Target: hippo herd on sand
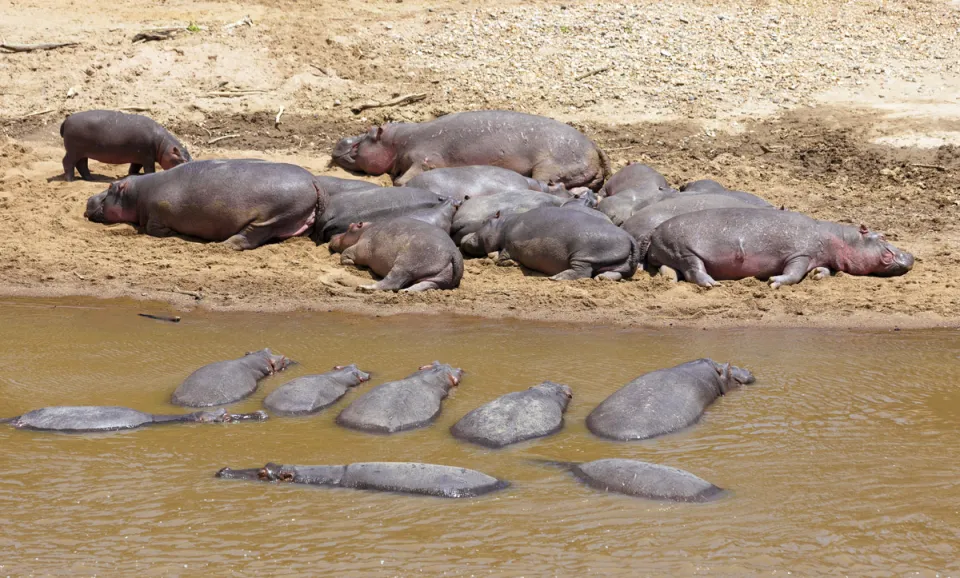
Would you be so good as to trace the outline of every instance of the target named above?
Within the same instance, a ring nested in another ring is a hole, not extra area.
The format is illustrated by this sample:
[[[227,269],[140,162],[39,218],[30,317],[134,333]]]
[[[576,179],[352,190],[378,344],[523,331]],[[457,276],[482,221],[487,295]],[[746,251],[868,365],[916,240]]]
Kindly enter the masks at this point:
[[[750,371],[708,359],[700,359],[637,377],[606,399],[587,416],[586,426],[597,437],[621,441],[649,439],[678,431],[696,423],[709,405],[738,386],[755,382]],[[215,474],[217,478],[270,481],[430,495],[454,498],[475,496],[508,487],[508,482],[474,470],[445,465],[401,462],[362,462],[344,465],[300,466],[269,463],[262,468],[242,469],[223,468]],[[383,383],[360,395],[338,414],[335,424],[361,432],[387,434],[426,427],[437,419],[449,390],[460,385],[464,371],[437,361],[423,366],[404,379]],[[526,390],[509,393],[467,413],[449,429],[455,438],[493,450],[554,434],[563,428],[563,417],[573,396],[570,386],[546,380]],[[722,495],[722,489],[688,472],[665,466],[627,459],[603,459],[585,463],[541,461],[545,465],[562,467],[593,488],[652,499],[694,502],[706,501]],[[56,406],[38,409],[2,421],[19,429],[71,433],[119,431],[175,422],[218,423],[267,420],[268,413],[262,410],[246,414],[230,414],[224,409],[176,415],[156,415],[122,407],[92,406]],[[259,381],[297,363],[265,348],[236,359],[207,364],[187,376],[171,395],[172,404],[197,408],[227,405],[243,399],[257,391]],[[321,374],[301,376],[282,385],[264,398],[263,406],[276,416],[308,416],[334,405],[351,390],[370,380],[370,374],[351,364]]]
[[[363,289],[415,291],[458,288],[463,274],[463,257],[494,256],[499,264],[516,264],[558,280],[594,278],[618,281],[631,278],[639,267],[707,287],[747,277],[767,279],[774,288],[841,271],[855,275],[899,276],[911,270],[915,258],[869,229],[816,220],[802,214],[775,208],[762,198],[703,179],[673,189],[653,167],[631,163],[612,176],[607,155],[577,129],[547,117],[508,111],[476,111],[451,114],[424,123],[390,123],[338,141],[332,152],[332,162],[354,173],[392,176],[395,186],[383,187],[362,180],[317,176],[296,165],[247,159],[195,161],[177,138],[150,118],[110,111],[87,111],[70,115],[60,127],[66,152],[63,162],[65,179],[91,178],[86,159],[118,164],[130,163],[130,174],[88,200],[85,216],[96,223],[129,223],[154,236],[181,235],[244,250],[303,234],[341,254],[341,263],[369,268],[380,280]],[[154,173],[157,162],[165,171]]]

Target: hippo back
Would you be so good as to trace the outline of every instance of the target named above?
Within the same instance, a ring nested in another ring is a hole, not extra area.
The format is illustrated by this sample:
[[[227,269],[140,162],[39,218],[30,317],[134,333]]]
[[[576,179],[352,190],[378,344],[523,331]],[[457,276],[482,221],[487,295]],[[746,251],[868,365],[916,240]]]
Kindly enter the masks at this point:
[[[341,481],[342,486],[354,488],[428,495],[442,497],[456,498],[477,496],[506,487],[507,483],[478,471],[452,466],[418,463],[392,462],[362,462],[348,465]]]
[[[375,222],[403,215],[419,210],[433,207],[443,202],[443,198],[432,192],[410,187],[373,187],[353,190],[345,190],[332,196],[326,210],[317,220],[315,241],[319,243],[328,242],[332,236],[346,231],[352,222]]]
[[[109,406],[56,406],[31,411],[14,420],[13,425],[18,428],[46,431],[79,432],[111,431],[136,428],[152,422],[154,418],[149,414],[128,408]]]
[[[502,216],[521,213],[543,206],[560,207],[566,200],[555,195],[527,190],[512,190],[477,198],[471,198],[464,201],[454,217],[451,229],[451,234],[458,245],[463,237],[470,233],[477,231],[485,222],[499,212]]]
[[[629,459],[603,459],[574,466],[572,471],[576,476],[589,485],[598,489],[649,499],[685,502],[703,502],[715,499],[723,494],[722,489],[688,472],[676,468]]]
[[[406,186],[428,190],[442,196],[446,196],[461,202],[467,197],[474,198],[514,189],[521,190],[531,188],[530,179],[512,170],[496,166],[472,165],[473,166],[454,167],[434,169],[420,174],[407,182]]]
[[[646,165],[639,163],[630,163],[609,178],[600,191],[600,196],[614,196],[628,190],[649,191],[654,191],[660,188],[668,188],[668,184],[663,176],[656,170]]]

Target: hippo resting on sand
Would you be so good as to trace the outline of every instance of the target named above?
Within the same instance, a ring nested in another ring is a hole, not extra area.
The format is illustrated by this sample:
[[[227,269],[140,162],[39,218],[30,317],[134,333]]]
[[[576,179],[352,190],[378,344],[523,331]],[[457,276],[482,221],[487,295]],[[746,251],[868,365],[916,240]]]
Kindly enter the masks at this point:
[[[596,190],[600,188],[609,172],[609,162],[605,154],[583,134],[566,124],[546,117],[507,111],[474,111],[446,115],[432,121],[421,123],[391,123],[370,129],[368,134],[344,138],[332,150],[333,161],[345,169],[373,175],[390,174],[397,186],[404,186],[421,173],[434,169],[478,165],[489,165],[505,168],[550,185],[562,184],[567,188],[583,186]]]
[[[243,421],[262,421],[267,419],[267,414],[261,411],[248,414],[229,414],[223,409],[210,412],[206,411],[176,415],[162,415],[145,413],[130,408],[107,406],[55,406],[34,410],[17,417],[0,420],[0,423],[8,423],[16,428],[41,431],[54,431],[68,433],[102,432],[133,429],[148,425],[184,422],[207,423],[225,423]]]
[[[88,166],[88,159],[111,164],[130,164],[129,175],[138,174],[142,168],[145,173],[154,173],[156,163],[166,170],[192,160],[184,145],[167,130],[151,119],[145,116],[105,110],[92,110],[70,114],[59,127],[66,152],[63,161],[64,176],[66,181],[73,181],[75,167],[84,180],[91,180],[91,175]]]
[[[511,190],[475,198],[471,197],[463,202],[454,217],[451,228],[451,234],[455,242],[459,244],[465,236],[480,229],[483,224],[498,213],[502,216],[524,212],[543,206],[562,206],[566,201],[562,198],[551,194],[527,191]]]
[[[506,488],[509,483],[474,470],[444,465],[400,462],[369,462],[344,465],[310,466],[282,465],[268,462],[263,468],[247,469],[224,468],[217,472],[216,478],[289,483],[415,494],[449,498],[462,498],[473,497]]]
[[[348,366],[335,366],[332,371],[322,374],[301,376],[286,383],[269,394],[262,402],[265,408],[278,415],[292,416],[313,414],[335,403],[345,395],[349,389],[360,385],[370,379],[370,374],[359,369],[354,363]]]
[[[216,241],[238,250],[255,248],[273,239],[280,240],[304,234],[311,230],[318,214],[326,209],[328,198],[309,171],[295,165],[251,160],[194,161],[160,173],[128,177],[111,184],[108,189],[89,198],[84,216],[94,222],[107,224],[128,223],[141,227],[149,235],[161,237],[181,234],[209,241]]]
[[[654,371],[638,377],[614,393],[595,408],[588,416],[586,422],[588,429],[597,436],[621,441],[646,439],[674,432],[695,423],[709,405],[721,396],[741,385],[753,383],[755,378],[749,371],[727,364],[722,365],[710,359],[699,359],[670,368]]]
[[[563,425],[563,415],[572,396],[571,388],[562,384],[547,381],[523,391],[508,393],[468,413],[451,428],[451,432],[454,437],[488,447],[497,448],[535,438],[547,436],[559,431]]]
[[[819,277],[828,275],[831,270],[856,275],[892,276],[905,274],[913,267],[914,259],[911,254],[900,250],[888,243],[883,235],[871,232],[865,227],[857,228],[830,222],[816,220],[799,213],[752,208],[729,208],[693,212],[674,217],[660,224],[652,234],[647,259],[652,267],[666,266],[678,272],[686,280],[705,287],[718,286],[717,280],[734,280],[749,277],[767,278],[773,288],[798,283],[812,270]]]
[[[335,235],[346,232],[351,223],[364,222],[377,222],[401,216],[418,210],[432,208],[442,203],[447,198],[429,191],[407,187],[373,187],[369,188],[342,191],[330,197],[330,201],[323,212],[318,217],[313,238],[317,244],[328,242]]]
[[[552,280],[570,280],[590,277],[619,280],[633,276],[638,266],[638,250],[633,238],[601,215],[597,216],[571,208],[542,207],[520,214],[504,216],[497,215],[477,231],[463,238],[461,248],[468,254],[480,256],[500,251],[498,260],[502,262],[511,259],[529,269],[552,275]]]
[[[455,244],[445,231],[427,222],[411,217],[399,217],[378,223],[351,223],[349,230],[331,239],[330,250],[334,252],[342,252],[341,263],[347,265],[366,266],[383,279],[373,284],[364,286],[363,289],[414,292],[435,289],[454,289],[458,287],[462,278],[464,269],[463,257]]]
[[[382,384],[376,387],[357,399],[339,414],[336,420],[337,424],[348,428],[375,433],[394,433],[405,430],[423,427],[434,421],[440,412],[442,400],[446,398],[450,389],[458,385],[462,376],[462,370],[436,361],[431,364],[422,366],[417,372],[401,380]]]
[[[331,196],[343,191],[350,191],[373,188],[383,188],[379,184],[357,179],[350,179],[321,175],[315,175],[314,180],[322,190]]]
[[[724,490],[688,472],[676,468],[629,459],[601,459],[585,463],[546,462],[567,468],[579,479],[588,485],[599,490],[624,494],[654,500],[681,502],[707,502],[723,496]]]
[[[524,176],[512,170],[495,166],[478,165],[435,169],[420,174],[407,182],[405,186],[426,190],[461,201],[467,197],[474,198],[493,194],[507,190],[530,190],[567,196],[566,189],[562,184],[552,185]]]
[[[269,348],[249,353],[238,359],[218,362],[203,366],[188,376],[172,395],[172,403],[179,406],[204,407],[228,404],[244,398],[252,394],[257,388],[259,380],[279,372],[296,363],[284,356],[273,354]]]
[[[753,194],[741,191],[728,189],[718,182],[713,180],[706,179],[691,182],[684,185],[680,189],[681,194],[703,194],[722,195],[737,199],[748,204],[763,208],[771,208],[773,205],[761,198]]]
[[[669,188],[667,181],[660,173],[651,167],[640,163],[631,163],[612,175],[599,191],[599,197],[608,197],[617,195],[625,191],[632,190],[650,192],[655,192],[659,189]]]

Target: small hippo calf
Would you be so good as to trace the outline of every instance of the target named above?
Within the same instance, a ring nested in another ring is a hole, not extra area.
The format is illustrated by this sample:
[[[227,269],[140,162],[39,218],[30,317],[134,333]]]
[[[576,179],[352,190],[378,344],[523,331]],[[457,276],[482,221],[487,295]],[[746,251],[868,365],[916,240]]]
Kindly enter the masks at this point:
[[[575,128],[556,120],[540,116],[510,111],[472,111],[446,115],[432,121],[420,123],[391,123],[373,128],[366,134],[342,139],[332,150],[333,161],[345,169],[375,175],[390,173],[396,185],[404,186],[421,173],[435,169],[476,165],[498,166],[552,185],[562,184],[567,188],[583,186],[598,190],[609,172],[609,162],[605,154],[592,142]]]
[[[601,215],[595,216],[583,211],[567,208],[542,207],[525,213],[506,216],[497,215],[485,223],[480,230],[463,238],[461,248],[470,255],[486,255],[500,250],[498,261],[513,260],[527,268],[550,275],[552,280],[569,280],[592,277],[617,280],[633,277],[638,265],[638,248],[633,238]]]
[[[262,402],[265,408],[276,414],[286,416],[296,416],[316,413],[335,403],[345,395],[350,388],[358,386],[370,379],[370,374],[359,369],[354,363],[348,366],[335,366],[332,371],[322,374],[298,377],[284,384],[269,394]]]
[[[638,377],[611,395],[594,409],[587,417],[586,424],[590,431],[600,437],[622,441],[648,439],[677,431],[696,422],[708,406],[721,396],[744,384],[754,383],[755,378],[749,371],[727,364],[722,365],[710,359],[699,359],[670,368],[654,371]]]
[[[637,191],[654,192],[660,189],[669,189],[668,183],[660,173],[651,167],[643,164],[634,162],[629,164],[611,176],[599,191],[600,197],[611,197],[626,191]]]
[[[451,228],[451,235],[458,246],[465,236],[480,229],[484,223],[498,213],[502,216],[524,212],[543,206],[553,206],[558,207],[569,201],[561,197],[552,194],[528,191],[512,190],[474,198],[468,198],[462,203],[454,217]]]
[[[268,462],[263,468],[247,469],[224,468],[216,473],[216,478],[289,483],[414,494],[448,498],[465,498],[478,496],[508,487],[509,483],[474,470],[443,465],[402,462],[368,462],[345,465],[313,466],[282,465]]]
[[[436,361],[431,364],[423,366],[415,373],[402,380],[385,383],[374,388],[356,400],[339,414],[336,420],[336,424],[349,428],[367,432],[392,434],[400,431],[424,427],[436,419],[440,412],[442,400],[446,398],[450,389],[458,385],[462,376],[462,370]]]
[[[547,381],[523,391],[510,393],[500,397],[468,413],[451,428],[451,432],[454,437],[491,448],[499,448],[526,440],[547,436],[559,432],[563,425],[563,415],[572,396],[571,388],[562,384]]]
[[[427,222],[408,217],[399,217],[378,223],[352,223],[348,231],[334,237],[329,244],[332,252],[342,252],[341,263],[347,265],[365,266],[383,278],[374,284],[363,286],[363,289],[413,292],[437,289],[456,289],[459,285],[464,272],[463,256],[445,231]]]
[[[91,175],[88,166],[88,159],[111,164],[130,164],[129,175],[138,174],[142,168],[145,173],[154,173],[156,163],[166,170],[192,160],[184,145],[166,129],[147,116],[104,110],[90,110],[69,115],[59,127],[66,153],[63,159],[64,178],[69,182],[74,180],[74,168],[78,170],[83,180],[91,180]]]
[[[103,432],[134,429],[148,425],[189,422],[202,423],[226,423],[244,421],[263,421],[267,419],[267,414],[261,411],[245,414],[228,414],[223,408],[212,412],[205,411],[176,415],[162,415],[146,413],[129,408],[110,406],[55,406],[34,410],[17,417],[0,420],[0,423],[7,423],[19,429],[73,433]]]
[[[259,380],[282,371],[296,362],[282,355],[273,354],[269,348],[249,353],[239,359],[217,362],[201,367],[188,376],[172,395],[172,403],[179,406],[204,407],[229,404],[249,396],[257,389]]]
[[[603,491],[614,492],[654,500],[681,502],[708,502],[724,495],[724,490],[688,472],[676,468],[629,459],[601,459],[581,464],[557,464],[566,467],[579,479],[590,486]]]
[[[434,207],[424,209],[420,209],[406,214],[405,217],[421,221],[432,225],[442,230],[449,236],[451,229],[454,217],[461,203],[451,198],[447,198],[438,205]]]
[[[444,202],[445,198],[429,191],[407,187],[375,187],[362,189],[345,190],[332,196],[325,210],[319,214],[315,228],[314,241],[318,244],[330,241],[333,236],[347,231],[350,224],[360,222],[378,222],[405,215],[412,212],[435,207]]]
[[[767,278],[773,288],[798,283],[813,270],[817,276],[828,276],[831,270],[857,275],[896,276],[906,274],[914,264],[914,257],[888,243],[883,235],[868,230],[814,219],[800,213],[754,208],[728,208],[700,211],[679,215],[660,224],[651,235],[647,261],[653,267],[667,266],[682,274],[684,279],[704,287],[718,286],[717,280],[736,280],[748,277]]]
[[[540,192],[557,193],[566,191],[564,185],[551,185],[522,175],[512,170],[495,166],[478,165],[435,169],[420,174],[407,182],[405,186],[426,190],[461,201],[468,197],[473,198],[494,194],[507,190],[522,190],[527,189]]]

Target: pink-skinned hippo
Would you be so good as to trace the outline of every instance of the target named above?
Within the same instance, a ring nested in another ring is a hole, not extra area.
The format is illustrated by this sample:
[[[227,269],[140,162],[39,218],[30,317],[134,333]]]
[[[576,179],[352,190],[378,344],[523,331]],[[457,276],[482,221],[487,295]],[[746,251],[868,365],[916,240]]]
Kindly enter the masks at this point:
[[[459,286],[464,268],[462,255],[447,233],[435,225],[410,217],[399,217],[376,223],[352,223],[347,232],[334,236],[330,243],[330,251],[341,252],[341,264],[365,266],[383,279],[373,284],[364,286],[363,289],[414,292],[435,289],[453,289]]]
[[[192,160],[185,146],[165,128],[146,116],[105,110],[92,110],[70,114],[59,127],[66,153],[63,159],[64,179],[69,182],[73,181],[75,167],[84,180],[91,180],[91,175],[88,166],[88,159],[110,164],[130,164],[129,175],[138,174],[142,168],[145,173],[154,173],[156,163],[166,170]]]
[[[310,172],[296,165],[252,160],[207,160],[190,162],[160,173],[126,177],[111,184],[108,189],[89,198],[84,216],[94,222],[107,224],[128,223],[138,226],[148,235],[163,237],[177,234],[218,242],[237,250],[252,249],[272,240],[281,240],[310,232],[318,214],[325,210],[329,197],[320,187]]]
[[[773,288],[798,283],[811,271],[818,277],[828,276],[832,270],[855,275],[895,276],[907,273],[913,267],[914,257],[888,243],[883,235],[871,232],[863,225],[859,228],[818,220],[796,212],[755,208],[722,208],[681,214],[662,223],[652,233],[647,259],[651,267],[670,267],[686,280],[705,287],[718,286],[717,280],[734,280],[750,277],[767,278]]]
[[[498,166],[552,185],[562,184],[567,188],[585,186],[595,190],[600,188],[609,172],[609,159],[595,144],[573,127],[546,117],[510,111],[473,111],[450,114],[425,123],[392,123],[372,128],[367,134],[341,139],[333,149],[333,161],[345,169],[373,175],[390,174],[397,185],[403,186],[419,174],[434,169],[478,165]]]
[[[717,181],[705,179],[688,183],[680,187],[680,194],[701,194],[724,195],[737,199],[748,204],[764,208],[770,208],[774,206],[757,195],[741,191],[728,189]]]
[[[603,215],[592,215],[579,209],[560,207],[541,207],[524,213],[505,216],[496,215],[485,223],[478,231],[463,238],[461,248],[466,253],[480,256],[499,251],[498,262],[502,263],[511,260],[529,269],[549,275],[552,280],[569,280],[592,277],[617,281],[634,276],[638,265],[638,253],[636,243],[626,232],[610,223]]]
[[[494,194],[507,190],[528,190],[567,196],[568,192],[562,184],[552,185],[522,175],[512,170],[496,166],[476,165],[435,169],[421,173],[407,182],[406,186],[423,189],[461,201],[467,199]]]
[[[404,215],[416,211],[435,207],[444,202],[445,198],[430,191],[408,187],[374,187],[351,190],[344,190],[329,197],[330,201],[323,212],[319,214],[314,234],[314,241],[320,244],[328,241],[335,235],[346,232],[351,223],[364,222],[371,223]]]
[[[658,171],[644,164],[638,163],[631,163],[612,175],[599,191],[600,197],[614,196],[628,190],[655,191],[661,188],[669,188],[667,181]]]

